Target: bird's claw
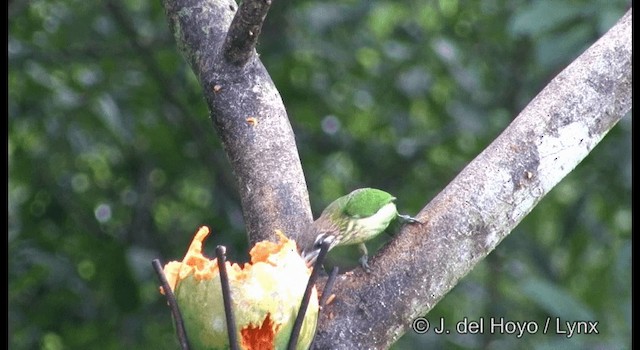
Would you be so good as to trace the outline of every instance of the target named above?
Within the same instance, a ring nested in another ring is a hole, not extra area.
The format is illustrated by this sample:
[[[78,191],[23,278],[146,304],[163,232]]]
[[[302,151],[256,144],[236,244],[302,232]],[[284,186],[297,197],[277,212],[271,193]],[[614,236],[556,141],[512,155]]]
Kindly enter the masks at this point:
[[[408,215],[400,214],[398,214],[398,217],[404,221],[408,223],[414,224],[415,223],[424,224],[423,222],[415,218]]]
[[[366,255],[362,255],[359,261],[362,267],[365,271],[365,272],[370,273],[371,271],[371,270],[368,264],[368,255],[364,254]]]

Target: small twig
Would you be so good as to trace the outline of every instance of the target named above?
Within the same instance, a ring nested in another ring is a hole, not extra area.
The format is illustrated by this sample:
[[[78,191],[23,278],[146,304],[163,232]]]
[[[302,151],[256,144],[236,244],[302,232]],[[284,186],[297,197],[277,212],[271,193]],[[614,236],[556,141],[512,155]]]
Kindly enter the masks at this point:
[[[324,241],[321,246],[321,248],[314,265],[306,287],[296,319],[293,326],[287,349],[292,350],[296,348],[299,336],[305,316],[313,288],[317,279],[322,264],[329,249],[330,244],[328,241]]]
[[[319,306],[320,308],[324,307],[326,302],[329,297],[339,270],[338,266],[335,266],[332,270],[326,282],[319,302]]]
[[[181,314],[177,302],[170,286],[167,280],[163,269],[159,259],[153,259],[152,265],[158,277],[168,303],[175,322],[176,330],[178,339],[182,350],[189,350],[189,344]]]
[[[221,287],[226,320],[229,343],[231,350],[239,350],[235,320],[231,303],[230,287],[225,263],[226,257],[226,248],[220,245],[216,247],[216,253],[221,283]]]
[[[272,2],[271,0],[245,0],[241,4],[232,21],[223,45],[223,50],[225,59],[236,66],[242,66],[247,63],[253,54],[261,30],[268,11]]]

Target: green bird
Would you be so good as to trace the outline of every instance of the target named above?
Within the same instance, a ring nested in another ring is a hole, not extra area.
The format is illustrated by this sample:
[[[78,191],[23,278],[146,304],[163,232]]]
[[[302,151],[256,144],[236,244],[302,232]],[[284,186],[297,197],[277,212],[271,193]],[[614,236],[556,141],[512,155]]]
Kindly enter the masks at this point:
[[[308,236],[315,237],[312,243],[303,244],[301,252],[302,256],[309,265],[314,263],[320,251],[321,246],[325,241],[330,243],[329,250],[337,246],[359,244],[359,249],[363,255],[359,260],[363,268],[369,272],[368,259],[368,252],[364,242],[371,239],[384,231],[395,218],[411,223],[421,223],[411,216],[399,214],[394,202],[396,198],[387,192],[372,188],[361,188],[337,199],[324,209],[320,217],[311,224],[310,228],[314,232]]]

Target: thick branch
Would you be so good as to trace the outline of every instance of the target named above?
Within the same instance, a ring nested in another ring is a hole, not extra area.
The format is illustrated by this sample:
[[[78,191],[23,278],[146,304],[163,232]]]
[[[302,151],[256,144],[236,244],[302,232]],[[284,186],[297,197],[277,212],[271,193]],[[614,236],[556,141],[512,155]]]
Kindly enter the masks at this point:
[[[271,4],[271,0],[246,0],[242,2],[231,24],[226,37],[223,48],[225,58],[235,65],[240,66],[246,64],[251,57],[255,55],[255,47],[264,21]]]
[[[434,199],[417,216],[425,225],[408,225],[370,261],[373,272],[369,275],[358,271],[350,276],[343,275],[336,282],[334,291],[337,297],[321,314],[315,349],[386,349],[407,330],[413,318],[424,315],[509,233],[558,182],[572,170],[631,108],[632,61],[631,56],[631,9],[627,14],[606,34],[553,80],[520,114],[504,132],[472,162]]]
[[[280,229],[294,239],[312,219],[306,186],[293,132],[280,96],[266,70],[257,57],[253,48],[257,39],[257,33],[243,46],[230,34],[232,46],[249,48],[246,64],[239,66],[227,60],[222,48],[236,8],[234,0],[163,0],[170,26],[180,49],[201,83],[216,130],[222,142],[237,180],[245,222],[251,245],[260,240],[275,240],[274,229]],[[245,26],[244,17],[239,15],[238,29]]]

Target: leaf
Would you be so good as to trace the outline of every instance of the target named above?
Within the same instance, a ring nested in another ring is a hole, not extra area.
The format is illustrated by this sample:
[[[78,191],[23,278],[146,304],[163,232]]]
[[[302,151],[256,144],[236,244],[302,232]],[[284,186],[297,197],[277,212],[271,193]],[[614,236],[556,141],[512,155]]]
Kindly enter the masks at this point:
[[[554,67],[577,56],[584,51],[588,45],[592,30],[590,26],[586,24],[580,24],[562,33],[546,36],[539,41],[536,46],[536,58],[541,67]],[[567,53],[572,53],[571,57]]]
[[[523,35],[535,36],[553,29],[571,19],[580,15],[582,10],[581,8],[567,2],[554,1],[550,0],[532,2],[529,6],[526,6],[513,17],[509,24],[509,30],[514,36]]]
[[[587,306],[563,289],[544,280],[536,278],[531,278],[524,281],[521,285],[522,292],[527,296],[536,304],[546,311],[550,317],[559,317],[564,320],[570,321],[583,320],[594,320],[594,314]]]

